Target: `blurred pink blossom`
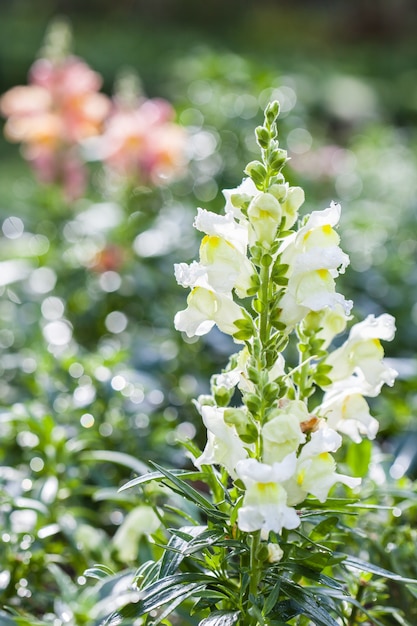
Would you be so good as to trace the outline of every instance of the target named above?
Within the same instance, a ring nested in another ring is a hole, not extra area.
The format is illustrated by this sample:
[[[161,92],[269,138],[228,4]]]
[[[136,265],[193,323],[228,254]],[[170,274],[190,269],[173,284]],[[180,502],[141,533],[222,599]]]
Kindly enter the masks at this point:
[[[5,137],[11,141],[23,143],[23,155],[32,165],[40,181],[47,183],[55,182],[61,184],[68,199],[79,197],[84,191],[86,180],[84,163],[80,153],[80,143],[89,138],[99,134],[110,109],[110,101],[105,95],[98,92],[101,85],[101,77],[79,58],[69,56],[57,63],[42,57],[34,63],[29,74],[29,85],[14,87],[5,93],[0,100],[0,111],[7,119],[5,126]]]
[[[98,143],[96,156],[106,164],[109,170],[117,174],[137,181],[159,185],[176,178],[183,173],[186,163],[186,134],[183,128],[174,122],[174,110],[167,101],[160,99],[143,99],[133,106],[124,105],[115,101],[114,109],[107,122],[104,133]]]

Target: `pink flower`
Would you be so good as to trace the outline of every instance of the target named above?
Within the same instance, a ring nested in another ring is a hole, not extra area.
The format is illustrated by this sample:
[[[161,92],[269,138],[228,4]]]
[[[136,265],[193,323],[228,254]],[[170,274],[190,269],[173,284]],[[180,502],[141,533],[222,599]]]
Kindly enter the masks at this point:
[[[5,134],[10,141],[23,143],[23,153],[26,159],[30,161],[39,179],[46,184],[54,182],[62,184],[67,197],[71,199],[80,196],[84,190],[86,178],[79,147],[81,142],[100,133],[104,120],[107,116],[110,108],[109,98],[98,92],[101,85],[101,77],[80,59],[71,56],[58,63],[45,59],[39,59],[33,65],[29,74],[29,85],[13,87],[0,98],[0,111],[6,117]]]
[[[99,142],[97,154],[98,158],[104,162],[110,170],[119,175],[143,182],[161,185],[166,180],[171,180],[182,174],[186,163],[185,148],[186,139],[185,131],[173,121],[174,111],[169,103],[161,99],[144,99],[132,107],[115,104],[113,112],[109,118],[103,136]]]

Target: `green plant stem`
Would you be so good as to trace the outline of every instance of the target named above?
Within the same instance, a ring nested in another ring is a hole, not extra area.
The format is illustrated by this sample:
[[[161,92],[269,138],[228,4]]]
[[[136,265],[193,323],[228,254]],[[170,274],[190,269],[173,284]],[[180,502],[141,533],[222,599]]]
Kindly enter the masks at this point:
[[[259,561],[257,554],[261,540],[260,537],[260,530],[252,535],[250,549],[250,572],[249,593],[248,604],[250,609],[251,603],[251,597],[257,597],[259,593],[259,586],[261,570]],[[258,622],[257,617],[249,616],[248,626],[257,626]]]
[[[360,611],[359,607],[355,605],[352,609],[350,616],[349,622],[349,626],[355,626],[355,625],[360,622],[357,622],[357,618],[359,615]],[[358,591],[356,596],[356,600],[360,603],[362,599],[366,589],[366,585],[360,581],[358,587]]]
[[[268,308],[269,294],[270,272],[268,266],[262,266],[260,274],[260,300],[262,304],[262,309],[260,314],[259,327],[260,339],[263,349],[264,349],[269,339],[269,334],[270,330],[269,325],[269,312]]]

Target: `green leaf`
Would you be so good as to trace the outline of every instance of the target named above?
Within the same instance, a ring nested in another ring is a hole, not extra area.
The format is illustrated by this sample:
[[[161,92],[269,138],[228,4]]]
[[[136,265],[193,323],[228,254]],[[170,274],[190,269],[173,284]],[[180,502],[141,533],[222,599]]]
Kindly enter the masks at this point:
[[[195,489],[182,480],[174,473],[167,470],[155,463],[151,463],[177,488],[177,493],[178,493],[194,503],[207,514],[218,519],[224,519],[226,518],[225,514],[221,513],[214,505]]]
[[[271,592],[265,600],[263,608],[263,612],[266,617],[274,608],[278,600],[281,591],[279,581],[274,586]]]
[[[123,466],[139,474],[142,474],[150,470],[146,464],[132,456],[125,453],[115,451],[103,450],[94,450],[82,453],[81,460],[86,461],[99,461],[113,463]]]
[[[162,472],[158,471],[156,472],[147,472],[136,478],[131,480],[120,487],[118,491],[121,492],[132,487],[154,481],[159,481],[165,478],[165,476]],[[201,478],[201,471],[192,471],[172,469],[171,472],[172,475],[179,476],[193,480]]]
[[[99,564],[101,565],[95,565],[91,567],[84,571],[84,576],[87,577],[96,579],[101,580],[113,575],[115,573],[109,567]]]
[[[331,516],[326,518],[317,524],[313,529],[310,535],[310,537],[313,541],[317,541],[329,535],[332,530],[338,525],[339,519],[337,516]]]
[[[190,589],[189,591],[180,595],[175,599],[171,601],[167,607],[163,610],[155,621],[153,621],[153,626],[156,626],[161,623],[161,621],[171,614],[182,602],[195,593],[195,589]]]
[[[360,444],[353,444],[348,447],[346,460],[354,476],[360,477],[364,477],[368,472],[369,465],[373,448],[372,442],[365,438]]]
[[[238,620],[240,615],[240,611],[215,611],[208,617],[199,622],[199,626],[233,626]]]
[[[235,333],[233,333],[233,338],[234,338],[239,341],[245,341],[250,339],[253,335],[253,330],[251,329],[249,330],[240,330]]]
[[[312,619],[317,626],[339,626],[338,622],[334,619],[322,605],[323,601],[321,596],[318,600],[318,596],[313,597],[307,592],[305,588],[290,583],[282,580],[282,588],[285,593],[299,605],[300,609],[300,614],[303,614]]]
[[[140,590],[141,599],[133,605],[129,605],[120,611],[124,617],[137,617],[154,610],[158,609],[168,603],[180,598],[184,599],[198,590],[204,590],[208,584],[217,583],[214,577],[205,575],[201,573],[183,573],[165,577]]]
[[[169,542],[165,549],[160,565],[159,578],[162,578],[174,574],[182,561],[186,555],[186,550],[192,542],[195,537],[202,534],[206,527],[200,526],[187,526],[177,530],[183,531],[182,535],[176,534],[171,537]],[[189,541],[184,538],[184,534],[188,535]]]
[[[404,583],[408,583],[417,584],[417,579],[413,579],[404,577],[385,569],[362,560],[352,556],[346,556],[343,562],[343,565],[349,565],[349,566],[362,571],[372,573],[384,578]]]

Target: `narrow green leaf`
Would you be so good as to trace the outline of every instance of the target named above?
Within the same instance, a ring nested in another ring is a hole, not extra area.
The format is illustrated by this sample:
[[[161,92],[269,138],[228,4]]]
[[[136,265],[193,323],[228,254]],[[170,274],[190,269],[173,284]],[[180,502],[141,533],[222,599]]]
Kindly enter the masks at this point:
[[[233,626],[238,620],[240,615],[240,611],[216,611],[218,612],[213,612],[210,616],[200,621],[198,626]]]
[[[178,493],[194,503],[208,514],[214,517],[224,519],[225,515],[217,510],[217,508],[213,506],[211,502],[205,498],[202,494],[182,480],[178,476],[155,463],[153,464],[171,483],[177,487]]]
[[[407,578],[380,567],[367,562],[352,556],[346,556],[343,562],[343,565],[348,565],[356,569],[366,572],[372,573],[384,578],[386,578],[400,582],[405,583],[417,584],[417,579]]]
[[[84,571],[84,576],[87,577],[96,579],[101,580],[113,575],[115,574],[109,567],[99,564],[101,565],[95,565],[91,567]]]
[[[264,603],[263,610],[264,615],[267,616],[274,608],[278,600],[280,592],[280,586],[279,582],[275,584],[271,592],[267,597]]]
[[[188,597],[199,590],[204,590],[208,584],[216,584],[216,578],[199,573],[182,573],[169,576],[157,581],[146,587],[140,589],[140,601],[132,605],[128,605],[119,612],[125,617],[139,617],[144,614],[160,608],[169,602],[175,601],[178,598],[183,598]]]
[[[146,472],[136,478],[131,480],[120,487],[118,491],[120,492],[135,486],[148,483],[154,481],[159,481],[165,478],[165,476],[162,472],[159,471],[155,472]],[[171,474],[173,475],[191,479],[191,480],[201,478],[201,472],[197,471],[192,471],[172,469]]]
[[[285,593],[299,605],[300,609],[300,613],[305,615],[313,620],[316,626],[339,626],[338,622],[334,619],[322,605],[323,603],[323,598],[318,596],[313,597],[307,592],[306,588],[303,588],[285,581],[282,581],[282,588]]]
[[[320,540],[325,537],[337,526],[339,519],[337,516],[331,516],[326,518],[317,524],[312,531],[309,537],[314,541]]]
[[[167,576],[174,574],[185,557],[185,551],[193,538],[202,533],[206,527],[198,526],[187,526],[180,529],[189,536],[189,541],[186,540],[183,535],[176,534],[171,537],[161,560],[159,575],[161,579]]]
[[[124,466],[138,474],[142,474],[148,472],[149,468],[146,464],[132,456],[125,453],[115,451],[103,450],[90,450],[92,451],[85,452],[81,454],[81,460],[86,461],[99,461],[113,463]]]
[[[192,596],[195,592],[195,588],[191,588],[188,592],[184,592],[176,598],[170,602],[168,606],[163,610],[155,621],[153,621],[153,626],[156,626],[161,623],[161,621],[171,614],[177,607],[185,601],[188,597]]]

